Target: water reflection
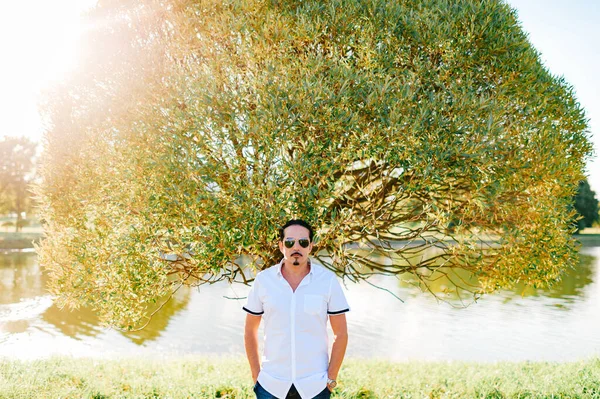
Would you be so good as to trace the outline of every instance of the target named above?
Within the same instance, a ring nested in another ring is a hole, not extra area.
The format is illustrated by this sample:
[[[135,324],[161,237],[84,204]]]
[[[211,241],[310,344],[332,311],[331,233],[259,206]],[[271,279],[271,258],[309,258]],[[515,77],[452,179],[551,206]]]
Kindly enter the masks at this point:
[[[544,290],[540,289],[528,296],[522,296],[518,289],[486,295],[468,307],[453,307],[448,303],[436,301],[431,295],[422,293],[419,288],[410,285],[400,286],[398,280],[377,276],[372,282],[393,292],[403,299],[403,303],[393,299],[386,292],[369,289],[363,285],[348,286],[350,303],[352,310],[348,316],[350,332],[353,340],[360,342],[360,347],[353,347],[353,355],[370,357],[376,354],[384,358],[402,361],[414,359],[419,360],[510,361],[528,360],[543,361],[557,361],[576,360],[600,355],[600,320],[597,316],[600,311],[600,247],[583,249],[585,256],[581,266],[566,275],[564,279],[553,287]]]
[[[45,295],[45,281],[40,271],[35,253],[12,252],[5,254],[0,254],[0,305],[17,303],[23,299],[29,298],[33,298],[40,295]]]
[[[402,291],[407,292],[412,296],[421,295],[425,293],[434,294],[437,299],[445,301],[454,306],[466,306],[471,304],[475,301],[473,293],[480,287],[480,282],[475,274],[465,269],[440,267],[432,272],[428,270],[417,270],[417,273],[422,273],[421,278],[411,273],[397,275],[398,285]],[[583,289],[593,282],[594,264],[595,258],[589,254],[579,253],[579,264],[564,271],[560,280],[552,283],[547,287],[535,288],[522,282],[517,283],[509,290],[502,290],[497,294],[509,301],[519,297],[539,296],[562,299],[567,303],[574,298],[582,295]],[[356,250],[356,253],[369,258],[380,264],[392,264],[407,265],[412,259],[404,259],[371,254],[363,250]],[[440,249],[432,247],[420,252],[416,258],[432,258],[443,253]],[[440,259],[436,264],[440,264],[444,261]]]
[[[162,309],[153,316],[151,320],[145,328],[139,331],[121,333],[140,346],[147,341],[152,341],[159,337],[161,334],[167,327],[172,317],[186,308],[190,300],[190,288],[185,287],[181,287],[162,308]],[[169,298],[163,298],[158,301],[158,306],[168,299]],[[155,309],[150,309],[149,312],[150,313]]]
[[[566,270],[559,281],[554,282],[546,287],[535,288],[522,282],[516,283],[511,290],[502,290],[496,294],[503,297],[507,302],[519,297],[540,296],[565,300],[564,305],[571,303],[573,299],[582,295],[585,287],[593,282],[594,265],[595,257],[582,253],[579,256],[579,264]],[[473,302],[473,295],[460,287],[471,287],[475,289],[479,286],[479,282],[475,274],[463,269],[446,269],[442,268],[438,271],[434,271],[428,278],[426,288],[423,282],[413,275],[409,275],[399,279],[399,286],[403,288],[417,287],[419,290],[411,290],[411,295],[418,295],[422,292],[430,291],[441,299],[455,305],[463,304],[467,305]]]
[[[98,316],[92,309],[85,307],[72,310],[67,308],[61,309],[54,303],[46,289],[47,278],[39,266],[35,253],[28,253],[12,252],[12,253],[0,255],[0,331],[13,334],[24,333],[30,328],[34,320],[42,320],[48,324],[37,327],[53,334],[60,334],[75,339],[80,340],[86,337],[96,337],[104,331]],[[190,299],[190,289],[182,286],[152,319],[143,330],[132,332],[121,332],[121,334],[137,345],[142,345],[146,342],[157,339],[168,325],[172,317],[187,307]],[[165,297],[160,300],[156,306],[160,306],[169,297]],[[149,309],[149,314],[155,309]]]
[[[454,308],[423,292],[405,277],[400,282],[396,277],[374,276],[372,282],[405,300],[401,302],[385,291],[378,290],[367,284],[346,283],[346,294],[352,310],[347,316],[351,338],[347,353],[352,357],[375,357],[393,360],[473,360],[477,361],[520,360],[574,360],[600,353],[600,317],[600,247],[584,248],[579,265],[565,274],[562,280],[550,288],[533,290],[518,286],[511,290],[484,296],[468,308]],[[59,310],[45,290],[45,276],[41,273],[34,254],[13,253],[0,256],[0,356],[37,358],[55,353],[83,356],[190,354],[227,354],[244,355],[243,326],[245,314],[241,309],[244,300],[230,300],[225,297],[245,297],[250,287],[221,283],[196,289],[182,288],[142,331],[127,333],[102,328],[96,314],[89,309]],[[439,278],[431,287],[439,294],[453,292],[450,282]],[[460,275],[464,279],[473,278],[467,274]]]
[[[72,338],[79,339],[83,336],[95,337],[100,334],[102,330],[100,326],[100,322],[97,316],[92,310],[86,308],[74,309],[76,310],[61,309],[55,304],[54,304],[42,314],[42,319],[51,325],[62,334]]]
[[[518,284],[513,291],[522,296],[545,296],[553,298],[566,299],[583,296],[585,287],[593,282],[594,268],[593,268],[595,259],[592,255],[580,254],[579,259],[579,264],[573,268],[566,270],[560,281],[546,288],[535,289],[531,287],[527,287],[523,284]]]

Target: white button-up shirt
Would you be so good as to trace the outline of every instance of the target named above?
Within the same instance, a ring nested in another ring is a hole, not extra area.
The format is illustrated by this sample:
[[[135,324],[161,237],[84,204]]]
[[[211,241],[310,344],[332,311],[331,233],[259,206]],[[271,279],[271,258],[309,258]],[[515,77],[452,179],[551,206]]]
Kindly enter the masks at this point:
[[[264,351],[258,381],[269,392],[279,398],[285,398],[293,383],[302,399],[311,399],[326,388],[329,359],[327,325],[328,316],[348,312],[350,309],[339,282],[334,273],[311,261],[310,273],[303,279],[294,292],[281,273],[282,262],[263,271],[258,274],[248,295],[247,302],[243,309],[252,315],[262,315],[264,323]]]

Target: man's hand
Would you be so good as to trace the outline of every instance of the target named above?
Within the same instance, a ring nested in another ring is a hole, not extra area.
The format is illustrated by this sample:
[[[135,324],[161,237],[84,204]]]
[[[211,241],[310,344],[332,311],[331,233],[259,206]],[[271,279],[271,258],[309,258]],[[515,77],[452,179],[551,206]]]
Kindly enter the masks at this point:
[[[334,392],[333,391],[337,385],[337,383],[335,379],[330,376],[328,376],[328,380],[327,385],[326,385],[330,392]]]
[[[339,315],[330,315],[329,319],[334,335],[334,340],[328,370],[328,379],[332,380],[336,380],[344,357],[348,339],[347,326],[345,314],[341,314]],[[327,386],[330,391],[334,390],[336,383],[332,388],[329,383]]]

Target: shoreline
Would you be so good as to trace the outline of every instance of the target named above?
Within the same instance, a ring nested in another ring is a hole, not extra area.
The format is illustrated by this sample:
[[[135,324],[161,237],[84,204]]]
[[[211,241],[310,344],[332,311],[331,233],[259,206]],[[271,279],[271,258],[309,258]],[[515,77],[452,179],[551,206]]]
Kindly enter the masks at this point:
[[[34,248],[34,243],[38,245],[43,237],[43,232],[22,232],[18,233],[12,232],[9,233],[5,232],[0,232],[0,251],[16,251],[30,249]]]

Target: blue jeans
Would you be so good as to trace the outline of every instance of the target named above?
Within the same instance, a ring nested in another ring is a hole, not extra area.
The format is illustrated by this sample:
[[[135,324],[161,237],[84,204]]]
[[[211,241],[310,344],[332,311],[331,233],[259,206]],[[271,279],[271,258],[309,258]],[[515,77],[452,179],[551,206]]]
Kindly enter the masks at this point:
[[[257,381],[254,387],[254,391],[256,395],[257,399],[279,399],[268,392],[265,388],[261,386],[259,382]],[[300,396],[293,384],[288,393],[284,399],[300,399]],[[323,391],[316,395],[313,399],[329,399],[331,395],[331,391],[326,387]]]

